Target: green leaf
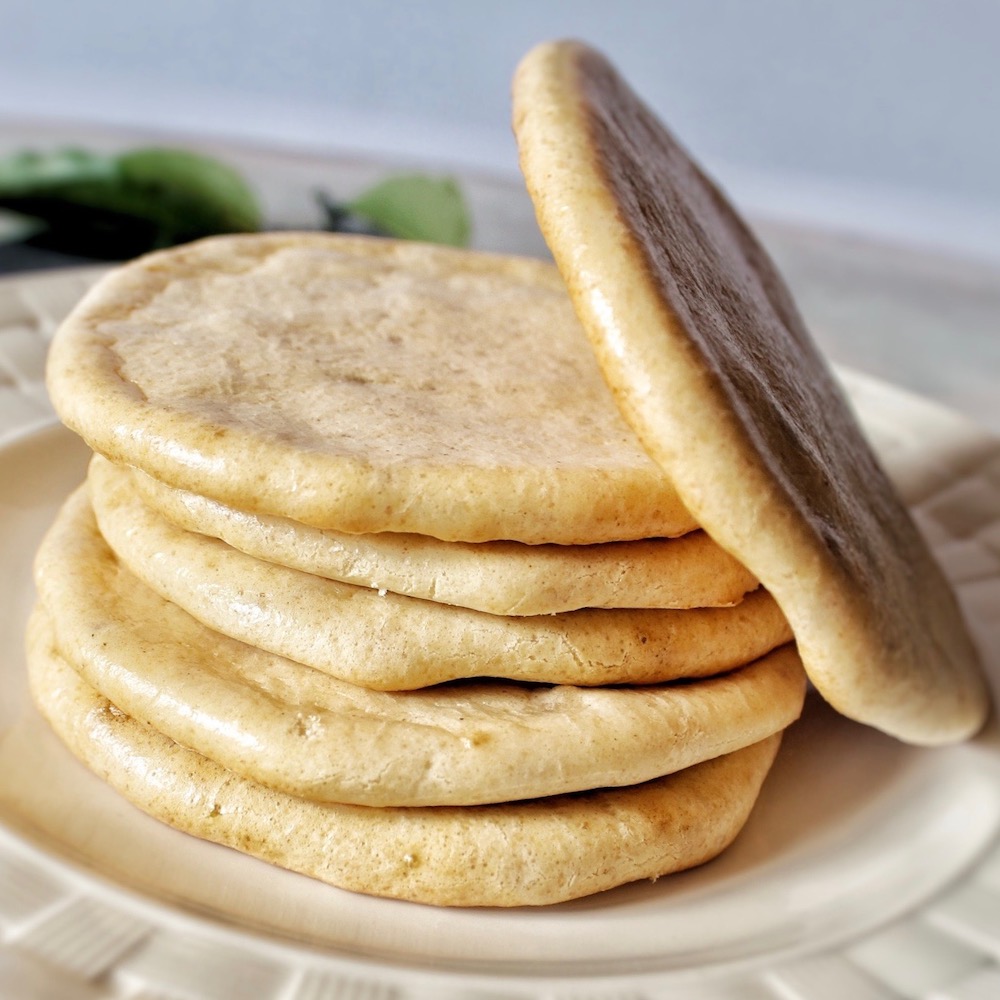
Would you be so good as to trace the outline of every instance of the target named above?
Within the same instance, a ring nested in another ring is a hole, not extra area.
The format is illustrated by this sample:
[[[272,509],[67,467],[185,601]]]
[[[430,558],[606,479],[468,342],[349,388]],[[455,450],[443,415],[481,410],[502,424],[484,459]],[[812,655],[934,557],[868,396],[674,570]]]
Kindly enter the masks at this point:
[[[262,215],[255,196],[237,171],[214,159],[184,149],[148,148],[131,151],[121,156],[119,162],[124,187],[135,198],[144,202],[151,216],[159,219],[164,228],[184,236],[234,232],[252,232],[261,229]]]
[[[143,148],[112,156],[71,149],[50,153],[22,153],[0,160],[0,207],[39,220],[39,235],[31,240],[48,249],[108,259],[123,259],[149,250],[219,233],[254,231],[261,227],[261,213],[252,191],[236,171],[218,161],[184,149]]]
[[[366,191],[346,206],[349,210],[369,220],[379,230],[394,237],[459,246],[468,245],[471,229],[469,215],[462,193],[457,183],[451,178],[431,178],[424,174],[393,176]]]

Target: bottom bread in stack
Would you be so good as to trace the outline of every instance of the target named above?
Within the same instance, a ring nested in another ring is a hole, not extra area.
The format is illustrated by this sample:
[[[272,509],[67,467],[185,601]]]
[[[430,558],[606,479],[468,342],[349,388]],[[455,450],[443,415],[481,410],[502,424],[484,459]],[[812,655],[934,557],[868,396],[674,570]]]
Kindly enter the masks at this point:
[[[378,808],[317,802],[283,793],[228,770],[118,710],[54,652],[43,629],[30,635],[32,688],[41,709],[69,748],[90,768],[143,810],[179,829],[347,889],[441,905],[468,906],[513,906],[547,904],[587,895],[639,879],[654,878],[708,861],[728,846],[744,824],[778,748],[779,734],[727,755],[639,785],[503,804],[462,807]]]

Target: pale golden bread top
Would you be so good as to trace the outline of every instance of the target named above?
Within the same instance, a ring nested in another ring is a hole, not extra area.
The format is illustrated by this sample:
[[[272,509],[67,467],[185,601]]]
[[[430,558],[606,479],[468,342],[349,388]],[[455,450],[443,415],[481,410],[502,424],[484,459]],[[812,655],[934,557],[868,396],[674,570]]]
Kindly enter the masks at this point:
[[[531,545],[509,541],[471,543],[443,541],[429,536],[392,532],[352,534],[309,526],[284,518],[245,512],[191,492],[172,488],[136,470],[132,481],[150,506],[181,528],[221,539],[238,550],[267,561],[347,583],[506,616],[542,615],[585,608],[686,608],[736,605],[758,583],[751,573],[699,530],[671,539],[660,538],[587,545]]]
[[[541,45],[524,59],[514,81],[514,121],[523,169],[541,226],[622,412],[708,534],[750,568],[777,599],[791,622],[808,675],[827,699],[842,713],[913,742],[932,744],[965,738],[979,729],[988,710],[988,697],[973,647],[950,589],[870,450],[774,267],[735,211],[603,57],[579,43]]]
[[[734,607],[705,609],[588,609],[551,615],[508,618],[330,580],[253,558],[217,540],[180,529],[144,505],[126,472],[97,457],[88,475],[93,505],[102,534],[125,565],[156,592],[217,631],[303,663],[347,681],[380,690],[412,689],[460,678],[491,676],[538,682],[584,685],[650,683],[718,673],[745,664],[791,639],[790,628],[769,594],[757,591]]]
[[[395,809],[310,802],[265,787],[229,771],[133,719],[88,686],[46,643],[44,631],[29,635],[29,680],[38,706],[71,751],[139,808],[179,829],[349,890],[448,906],[513,906],[549,904],[584,896],[634,880],[657,877],[707,861],[731,843],[746,820],[780,743],[780,735],[658,780],[635,786],[501,805]]]
[[[545,263],[393,241],[315,233],[220,237],[142,258],[111,273],[88,294],[58,331],[50,353],[47,385],[63,422],[112,460],[136,466],[167,483],[244,509],[352,532],[408,531],[451,540],[515,539],[526,542],[586,543],[680,534],[695,527],[665,478],[626,426],[607,391],[555,269]]]
[[[35,578],[48,632],[66,660],[120,709],[239,773],[309,799],[403,806],[499,802],[603,786],[638,783],[758,741],[792,723],[801,709],[805,683],[799,660],[790,645],[748,667],[717,678],[675,686],[586,689],[484,682],[446,685],[408,693],[372,692],[233,640],[211,630],[149,590],[119,563],[98,533],[82,490],[68,502],[38,552]]]

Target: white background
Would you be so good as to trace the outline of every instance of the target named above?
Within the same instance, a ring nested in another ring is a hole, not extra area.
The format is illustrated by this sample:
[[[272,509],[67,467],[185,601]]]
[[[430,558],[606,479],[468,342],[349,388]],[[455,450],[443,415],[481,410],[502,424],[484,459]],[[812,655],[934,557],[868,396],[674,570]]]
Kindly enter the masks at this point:
[[[0,118],[44,118],[179,130],[313,149],[389,152],[429,163],[456,163],[512,172],[517,168],[509,128],[509,80],[519,55],[539,39],[578,36],[605,50],[649,101],[746,207],[772,214],[896,236],[1000,259],[1000,6],[996,0],[799,0],[675,0],[661,3],[650,0],[506,0],[502,4],[457,0],[324,2],[320,0],[86,0],[0,0]]]

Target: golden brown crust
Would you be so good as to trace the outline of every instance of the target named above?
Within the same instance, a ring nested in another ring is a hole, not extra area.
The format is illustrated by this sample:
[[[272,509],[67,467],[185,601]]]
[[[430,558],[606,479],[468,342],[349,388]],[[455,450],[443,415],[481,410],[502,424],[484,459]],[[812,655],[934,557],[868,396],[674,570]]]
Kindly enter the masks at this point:
[[[989,702],[973,647],[951,591],[871,452],[767,256],[720,193],[600,54],[576,43],[556,43],[537,48],[522,61],[515,83],[515,119],[523,170],[547,240],[622,411],[705,530],[760,578],[788,615],[810,677],[827,699],[843,713],[919,744],[964,739],[982,726]]]

